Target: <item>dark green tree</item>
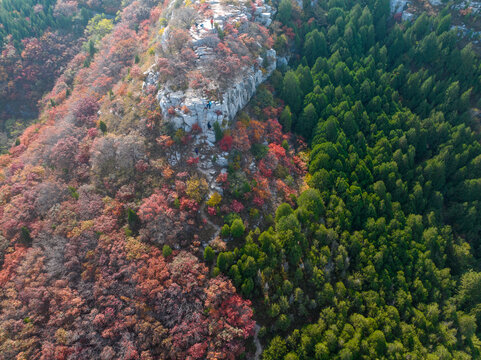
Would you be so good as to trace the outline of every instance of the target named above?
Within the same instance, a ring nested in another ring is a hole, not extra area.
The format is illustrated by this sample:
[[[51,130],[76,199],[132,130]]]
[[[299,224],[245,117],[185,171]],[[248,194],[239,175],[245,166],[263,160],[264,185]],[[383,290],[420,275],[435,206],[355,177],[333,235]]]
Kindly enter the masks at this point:
[[[230,229],[231,233],[231,235],[235,238],[239,238],[244,234],[245,228],[245,227],[241,219],[237,219],[233,221],[233,222]]]
[[[319,119],[315,108],[313,104],[308,104],[304,109],[296,124],[296,131],[306,139],[310,140],[314,129]]]
[[[30,230],[25,226],[22,226],[20,230],[20,243],[26,246],[31,246],[33,240],[30,234]]]
[[[319,57],[327,55],[327,43],[324,36],[318,29],[314,29],[314,30],[307,34],[303,49],[303,53],[307,60],[310,67],[312,67],[316,61]]]
[[[287,346],[285,340],[284,340],[279,336],[275,336],[271,341],[268,346],[264,351],[262,356],[262,360],[284,360],[284,357],[287,353]]]
[[[172,253],[173,251],[171,247],[170,246],[166,244],[167,245],[164,245],[162,249],[162,253],[164,257],[165,258],[169,257]]]
[[[135,211],[129,208],[127,211],[127,221],[130,229],[134,235],[138,234],[138,230],[139,231],[141,226],[141,222],[140,218]]]
[[[289,105],[287,105],[283,110],[280,117],[280,122],[282,126],[284,132],[289,132],[291,131],[292,121],[292,114]]]
[[[291,0],[281,0],[281,1],[278,8],[278,12],[277,16],[280,22],[281,22],[285,25],[289,25],[291,20],[292,14],[292,4]]]
[[[209,246],[207,246],[204,251],[204,259],[207,263],[211,264],[213,261],[215,257],[215,253],[213,249]]]
[[[300,112],[302,104],[302,91],[300,87],[300,83],[298,78],[294,71],[288,71],[284,76],[282,96],[285,102],[289,105],[291,110],[296,114]]]
[[[216,121],[215,123],[214,121],[213,127],[215,136],[215,140],[216,142],[220,141],[223,137],[223,135],[224,135],[219,123]]]

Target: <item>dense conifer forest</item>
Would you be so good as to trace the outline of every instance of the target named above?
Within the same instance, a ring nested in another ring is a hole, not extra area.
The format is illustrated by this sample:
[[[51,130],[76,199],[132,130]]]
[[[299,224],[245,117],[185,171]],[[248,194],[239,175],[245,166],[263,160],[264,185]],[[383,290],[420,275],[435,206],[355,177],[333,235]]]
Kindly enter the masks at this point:
[[[452,359],[479,358],[478,326],[481,319],[479,300],[480,214],[481,155],[477,119],[472,117],[470,109],[480,97],[480,63],[470,46],[458,48],[456,31],[450,31],[450,14],[445,11],[434,17],[422,15],[410,24],[385,24],[390,14],[386,2],[378,1],[361,3],[335,0],[322,4],[326,14],[322,26],[308,9],[296,17],[288,0],[282,0],[278,15],[283,23],[293,29],[298,61],[283,72],[275,72],[270,81],[275,94],[287,104],[279,119],[285,131],[293,130],[308,140],[311,148],[307,181],[310,188],[297,198],[295,206],[284,203],[277,208],[274,226],[263,232],[250,232],[243,246],[216,258],[219,269],[230,276],[237,288],[258,304],[258,312],[265,315],[262,333],[270,341],[262,359],[350,359],[371,358]]]

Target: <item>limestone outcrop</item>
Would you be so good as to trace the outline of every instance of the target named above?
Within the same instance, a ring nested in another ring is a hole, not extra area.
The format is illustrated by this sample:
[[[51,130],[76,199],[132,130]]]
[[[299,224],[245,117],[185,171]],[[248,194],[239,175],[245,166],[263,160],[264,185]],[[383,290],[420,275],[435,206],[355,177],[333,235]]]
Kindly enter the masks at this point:
[[[391,0],[390,2],[390,6],[391,14],[400,13],[402,13],[405,9],[408,6],[406,5],[410,2],[407,0]]]
[[[240,35],[256,23],[266,27],[272,23],[273,10],[270,6],[265,4],[247,8],[250,2],[233,4],[221,3],[216,0],[207,0],[213,16],[196,21],[195,26],[190,31],[192,48],[196,56],[195,66],[205,74],[212,73],[209,89],[194,89],[190,86],[186,89],[178,90],[178,83],[166,81],[159,84],[159,74],[155,69],[155,64],[146,72],[144,87],[156,86],[158,88],[157,97],[164,118],[172,124],[175,128],[190,131],[195,124],[201,127],[209,142],[214,142],[215,138],[213,128],[215,122],[226,128],[238,112],[245,106],[254,94],[258,86],[268,78],[276,68],[277,64],[276,52],[258,41],[252,46],[257,50],[245,54],[251,60],[249,65],[227,62],[227,66],[235,67],[235,76],[230,76],[226,82],[216,76],[216,69],[212,67],[218,53],[218,47],[222,33],[227,27],[237,29]],[[168,40],[169,26],[164,29],[161,39],[163,48]],[[176,14],[174,10],[172,17]]]
[[[276,54],[274,50],[269,50],[266,55],[269,65],[263,72],[261,69],[255,70],[253,67],[245,69],[245,75],[234,80],[231,85],[222,91],[220,100],[216,101],[211,101],[210,107],[207,107],[209,99],[201,97],[193,91],[173,91],[167,86],[158,92],[157,96],[162,112],[173,124],[177,128],[182,128],[188,132],[194,124],[198,124],[204,132],[208,132],[210,139],[209,140],[213,141],[213,132],[209,132],[209,123],[211,128],[216,121],[225,126],[234,118],[238,111],[242,109],[248,102],[254,94],[258,86],[265,81],[276,67]],[[175,113],[171,114],[173,108]]]

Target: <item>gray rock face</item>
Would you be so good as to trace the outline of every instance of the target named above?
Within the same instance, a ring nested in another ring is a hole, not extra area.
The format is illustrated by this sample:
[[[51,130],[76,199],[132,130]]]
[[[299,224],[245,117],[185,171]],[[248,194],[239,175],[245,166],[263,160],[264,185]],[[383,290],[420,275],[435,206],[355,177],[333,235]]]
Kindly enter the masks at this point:
[[[459,10],[471,8],[471,13],[475,15],[479,15],[481,12],[481,1],[475,0],[462,0],[459,2],[454,3],[456,4],[451,5],[451,9],[459,11]],[[432,5],[431,1],[440,1],[438,0],[429,0]]]
[[[277,63],[278,67],[282,69],[282,68],[287,66],[288,64],[288,59],[285,57],[281,57],[277,59]]]
[[[260,84],[266,80],[272,73],[276,67],[277,63],[275,50],[272,49],[267,51],[266,55],[269,65],[264,74],[261,70],[255,70],[254,67],[247,68],[244,76],[235,80],[231,86],[227,87],[224,91],[220,102],[212,102],[210,108],[206,108],[209,99],[202,98],[192,92],[172,92],[167,86],[158,92],[157,96],[163,115],[177,128],[182,128],[187,131],[191,130],[193,125],[197,124],[202,128],[203,132],[213,133],[213,125],[216,121],[226,126],[235,116],[239,110],[246,106]],[[209,132],[209,123],[211,128]],[[209,140],[215,140],[215,137]]]
[[[266,50],[265,58],[260,57],[257,61],[261,64],[265,63],[269,64],[263,71],[253,66],[242,69],[241,75],[231,81],[230,85],[218,90],[217,101],[207,106],[209,99],[204,97],[192,89],[174,92],[167,83],[157,92],[157,98],[164,118],[171,122],[175,128],[181,128],[189,132],[195,124],[199,125],[207,136],[207,140],[213,143],[215,139],[213,128],[214,123],[218,122],[222,127],[228,127],[230,121],[234,118],[238,111],[245,107],[255,92],[258,86],[268,78],[277,67],[277,61],[275,49]],[[221,26],[228,21],[246,19],[251,16],[250,11],[245,8],[238,9],[229,5],[225,6],[218,3],[212,3],[216,25]],[[193,39],[193,49],[199,59],[206,59],[214,56],[213,48],[217,47],[218,37],[210,35],[204,38]],[[270,25],[274,11],[271,6],[265,4],[256,8],[253,20],[265,26]],[[151,68],[146,74],[146,79],[144,83],[144,89],[153,85],[158,86],[159,75]],[[168,26],[161,37],[164,44],[168,30]],[[198,66],[202,66],[202,61],[198,61]]]
[[[393,14],[401,12],[404,10],[409,1],[407,0],[390,0],[390,6],[391,14]]]
[[[398,13],[401,13],[401,20],[404,21],[413,21],[416,17],[414,13],[410,12],[408,6],[411,2],[408,0],[390,0],[390,7],[391,15]],[[439,0],[429,0],[430,2],[435,1],[441,1]]]
[[[225,157],[221,156],[216,159],[216,164],[222,167],[227,167],[228,165],[228,161]]]
[[[146,75],[143,85],[142,89],[145,91],[151,86],[157,86],[159,78],[159,74],[153,70],[153,67],[156,65],[152,65],[149,69],[148,71],[144,72],[144,75]]]
[[[402,15],[402,21],[412,21],[414,18],[415,17],[414,14],[407,11],[404,11]]]

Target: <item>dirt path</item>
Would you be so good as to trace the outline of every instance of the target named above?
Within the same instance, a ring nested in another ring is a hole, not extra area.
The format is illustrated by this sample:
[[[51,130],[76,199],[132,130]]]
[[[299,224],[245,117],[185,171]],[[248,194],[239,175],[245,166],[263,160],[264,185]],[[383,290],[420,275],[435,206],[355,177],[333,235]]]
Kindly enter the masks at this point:
[[[260,327],[257,323],[255,326],[254,342],[256,349],[256,351],[253,357],[252,356],[252,360],[259,360],[262,353],[262,346],[259,340],[258,335],[260,328]]]
[[[201,207],[200,209],[200,213],[203,219],[206,219],[206,221],[209,225],[215,229],[215,233],[212,235],[212,239],[210,240],[214,240],[217,236],[219,236],[221,229],[221,227],[212,222],[209,218],[207,213],[205,211],[206,203],[204,202]]]
[[[213,235],[212,236],[211,240],[214,240],[220,234],[221,228],[220,226],[212,222],[209,217],[205,210],[206,206],[206,202],[204,201],[201,206],[200,209],[200,213],[202,218],[206,220],[206,221],[211,227],[215,229],[215,231]],[[215,181],[215,177],[210,176],[209,170],[202,169],[199,165],[197,169],[201,174],[203,174],[205,179],[213,178],[208,183],[209,190],[211,188],[211,184]]]

